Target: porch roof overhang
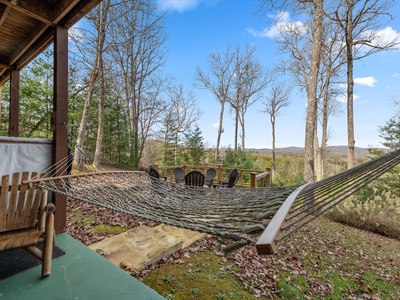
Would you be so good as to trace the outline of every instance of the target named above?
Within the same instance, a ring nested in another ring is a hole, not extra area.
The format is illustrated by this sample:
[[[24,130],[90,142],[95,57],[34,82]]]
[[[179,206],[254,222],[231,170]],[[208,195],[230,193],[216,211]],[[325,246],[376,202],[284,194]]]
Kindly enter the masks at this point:
[[[101,0],[0,0],[0,87],[9,80],[11,69],[19,70],[25,66],[48,47],[52,43],[54,36],[54,26],[60,25],[66,28],[70,28],[83,17],[93,8],[101,2]]]

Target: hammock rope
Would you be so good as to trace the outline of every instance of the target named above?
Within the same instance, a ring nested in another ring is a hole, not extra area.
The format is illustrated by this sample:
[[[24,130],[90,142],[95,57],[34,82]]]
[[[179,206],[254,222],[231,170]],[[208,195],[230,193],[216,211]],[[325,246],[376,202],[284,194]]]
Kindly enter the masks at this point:
[[[228,252],[247,244],[256,244],[259,254],[275,254],[278,244],[304,226],[341,202],[355,192],[400,163],[400,150],[397,150],[353,168],[320,181],[300,187],[296,186],[269,188],[203,188],[187,186],[153,178],[143,171],[120,171],[94,172],[75,175],[41,178],[28,182],[45,189],[96,205],[163,223],[219,236],[224,240],[231,240],[236,242],[223,250]],[[70,157],[58,163],[66,167]],[[49,174],[56,168],[54,166],[48,170]],[[267,234],[269,240],[264,240]]]
[[[293,198],[289,197],[286,201],[293,201],[290,207],[286,207],[286,211],[277,212],[274,218],[279,218],[279,221],[271,222],[262,235],[257,243],[257,247],[260,254],[274,254],[277,250],[277,244],[293,234],[319,216],[336,206],[356,192],[381,176],[400,163],[400,150],[396,150],[370,161],[320,181],[311,184],[305,185],[299,190]],[[280,225],[274,225],[276,223]]]
[[[295,187],[273,188],[260,188],[256,189],[246,188],[239,189],[219,188],[208,188],[194,187],[168,182],[151,177],[144,171],[111,171],[109,172],[100,172],[40,179],[30,182],[40,187],[72,198],[133,215],[137,217],[143,217],[154,221],[220,236],[224,238],[237,241],[243,240],[249,243],[255,243],[256,239],[250,234],[253,230],[259,233],[264,230],[269,220],[279,208]]]

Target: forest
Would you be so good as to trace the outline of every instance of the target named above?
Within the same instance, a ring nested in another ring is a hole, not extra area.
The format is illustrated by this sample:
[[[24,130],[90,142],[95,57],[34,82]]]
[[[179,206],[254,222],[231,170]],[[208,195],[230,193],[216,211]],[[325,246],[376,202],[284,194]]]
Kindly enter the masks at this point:
[[[275,184],[281,185],[318,180],[363,162],[355,156],[353,109],[353,62],[378,52],[397,49],[400,41],[398,35],[386,40],[379,35],[377,29],[390,22],[392,1],[345,1],[325,3],[321,1],[259,1],[259,14],[254,16],[263,19],[268,11],[299,11],[309,19],[300,25],[292,22],[279,27],[277,42],[283,61],[274,67],[262,65],[255,54],[255,48],[248,44],[227,45],[225,50],[212,53],[207,57],[207,68],[196,68],[195,87],[209,90],[220,105],[218,139],[213,147],[203,142],[202,129],[197,124],[200,115],[205,114],[192,91],[163,72],[166,61],[168,32],[165,23],[166,11],[159,10],[155,1],[129,1],[105,0],[85,17],[85,27],[71,29],[69,35],[69,119],[68,124],[69,142],[74,153],[74,164],[79,167],[86,152],[97,166],[102,162],[134,168],[146,168],[149,164],[174,165],[184,162],[191,164],[232,166],[264,170],[271,166]],[[20,114],[21,123],[20,136],[52,138],[50,130],[53,76],[52,46],[21,71]],[[306,92],[308,100],[304,154],[290,157],[277,153],[275,147],[275,120],[291,102],[289,95],[293,86]],[[263,100],[264,112],[270,119],[272,141],[270,157],[246,149],[246,130],[245,117],[249,107]],[[330,155],[326,150],[329,139],[328,119],[338,113],[337,97],[340,93],[347,96],[348,142],[347,162]],[[221,147],[220,140],[227,109],[235,118],[235,131],[230,148]],[[2,90],[0,112],[0,135],[8,135],[9,86],[5,85]],[[393,136],[390,126],[395,127],[397,122],[397,111],[381,131]],[[293,80],[289,85],[279,81],[274,74],[289,73]]]

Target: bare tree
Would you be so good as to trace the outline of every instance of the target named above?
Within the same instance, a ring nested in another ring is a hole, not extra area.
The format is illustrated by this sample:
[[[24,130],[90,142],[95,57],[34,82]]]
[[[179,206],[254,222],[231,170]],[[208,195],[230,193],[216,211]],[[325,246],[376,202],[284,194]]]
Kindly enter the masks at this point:
[[[271,124],[272,132],[272,179],[274,179],[276,168],[275,141],[276,141],[275,137],[275,133],[276,117],[280,115],[284,108],[290,106],[290,96],[291,88],[287,86],[281,82],[274,82],[271,87],[269,93],[265,98],[265,100],[263,103],[264,107],[262,110],[262,112],[269,114]]]
[[[171,86],[168,90],[168,94],[169,100],[165,112],[163,120],[164,145],[166,150],[171,142],[169,141],[173,140],[173,156],[171,162],[175,165],[177,162],[177,148],[179,144],[180,137],[183,133],[188,131],[191,127],[194,124],[198,121],[201,115],[201,111],[199,110],[195,96],[191,90],[186,91],[182,84],[177,86]]]
[[[108,12],[110,7],[110,0],[105,0],[89,14],[88,20],[92,22],[95,29],[94,44],[95,42],[95,55],[94,62],[91,69],[87,95],[86,94],[85,103],[79,128],[77,135],[73,164],[81,168],[82,166],[82,152],[86,130],[88,125],[90,109],[96,83],[100,73],[101,75],[102,83],[104,79],[103,64],[103,55],[106,36],[106,29]],[[104,115],[101,110],[99,113],[99,119],[98,138],[96,146],[95,164],[99,164],[101,153],[102,135],[104,119]],[[99,102],[99,106],[102,106],[104,94],[102,90],[101,94],[101,98]],[[88,51],[87,46],[83,49],[81,49],[81,53]],[[89,42],[84,44],[89,46],[93,43]],[[103,88],[103,83],[101,85]]]
[[[318,76],[316,100],[317,102],[317,117],[314,129],[314,172],[318,181],[323,178],[323,154],[327,144],[328,138],[328,120],[330,116],[340,112],[336,98],[339,94],[338,83],[341,83],[340,78],[342,67],[345,61],[341,45],[341,34],[337,27],[325,21],[323,28],[322,51]],[[313,26],[309,21],[301,24],[289,23],[285,26],[281,26],[277,40],[281,51],[289,54],[288,58],[279,65],[280,71],[291,75],[297,85],[303,90],[307,90],[309,84],[310,64],[312,52],[312,34]],[[321,142],[319,146],[319,136],[321,136]]]
[[[140,115],[139,122],[139,142],[138,161],[141,161],[143,154],[145,144],[149,137],[153,137],[157,134],[154,130],[155,126],[159,123],[162,118],[163,112],[168,108],[166,101],[162,95],[166,88],[167,81],[162,77],[156,77],[151,80],[153,81],[152,88],[147,90],[143,96],[143,100],[141,103],[139,114]]]
[[[241,125],[241,141],[242,139],[241,147],[244,152],[245,148],[245,115],[249,107],[260,99],[261,93],[267,86],[270,80],[270,77],[267,71],[255,57],[255,48],[246,44],[243,52],[241,50],[239,45],[236,47],[234,64],[235,74],[231,82],[231,88],[230,97],[227,99],[230,105],[235,114],[235,150],[237,150],[238,140],[238,126]]]
[[[107,19],[108,13],[111,5],[110,0],[104,0],[95,10],[95,18],[94,20],[96,29],[98,34],[98,39],[102,40],[102,44],[99,49],[101,52],[99,56],[99,71],[98,69],[99,77],[99,86],[98,109],[98,125],[96,141],[96,146],[94,158],[93,163],[94,166],[99,166],[101,162],[102,155],[102,151],[104,124],[104,115],[105,81],[105,75],[103,54],[104,50],[104,43],[107,29],[106,27],[108,22]]]
[[[323,155],[326,148],[330,133],[328,130],[328,123],[330,116],[338,115],[342,113],[337,98],[342,94],[342,90],[338,88],[338,84],[342,83],[340,79],[342,74],[342,70],[345,63],[345,57],[342,50],[341,43],[342,33],[340,29],[330,22],[325,22],[323,34],[323,54],[321,58],[321,63],[319,75],[318,98],[318,122],[315,129],[314,147],[315,153],[315,172],[317,181],[322,179],[324,175]],[[319,144],[319,138],[318,131],[319,127],[321,139]]]
[[[143,1],[130,1],[122,2],[115,13],[116,14],[124,13],[112,24],[112,55],[116,63],[114,67],[114,86],[118,95],[124,102],[126,111],[129,116],[128,123],[130,134],[130,159],[133,167],[138,167],[140,160],[140,153],[144,146],[144,141],[140,137],[144,137],[140,130],[147,130],[140,127],[143,112],[149,110],[143,108],[148,105],[143,103],[151,98],[154,102],[153,96],[160,93],[154,93],[154,82],[155,78],[160,77],[159,73],[164,63],[165,52],[164,43],[167,37],[163,21],[165,14],[159,14],[157,7],[151,0],[145,0]]]
[[[229,91],[232,80],[235,74],[235,64],[234,60],[235,58],[234,51],[229,45],[224,53],[210,54],[208,58],[208,72],[206,73],[199,68],[197,68],[195,76],[196,81],[195,86],[199,88],[205,88],[212,92],[212,93],[220,104],[220,109],[218,131],[217,141],[214,159],[214,164],[218,164],[219,150],[221,137],[223,130],[223,120],[225,104],[229,99]]]
[[[388,13],[394,2],[390,0],[342,0],[335,2],[336,6],[327,14],[329,18],[337,23],[343,31],[345,35],[344,41],[347,61],[347,112],[348,134],[348,168],[352,168],[355,164],[354,151],[355,144],[353,108],[354,96],[354,80],[353,76],[354,60],[361,59],[377,52],[393,49],[400,44],[400,38],[396,36],[389,38],[379,31],[383,24],[387,24],[393,17]]]
[[[323,15],[323,0],[310,0],[306,1],[300,0],[284,0],[280,2],[279,8],[281,11],[288,7],[289,7],[298,12],[308,11],[312,16],[313,21],[312,24],[312,41],[309,73],[308,82],[306,89],[308,101],[307,108],[305,139],[305,149],[304,170],[305,182],[314,182],[314,134],[317,116],[317,94],[318,78],[322,48]],[[276,1],[270,0],[261,0],[261,7],[265,8],[269,5],[276,8]]]

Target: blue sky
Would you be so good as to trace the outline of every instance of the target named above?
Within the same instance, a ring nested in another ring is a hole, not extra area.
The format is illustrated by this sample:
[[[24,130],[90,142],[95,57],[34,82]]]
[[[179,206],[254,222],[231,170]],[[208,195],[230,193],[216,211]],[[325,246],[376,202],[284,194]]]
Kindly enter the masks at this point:
[[[271,37],[271,25],[257,13],[259,0],[157,0],[160,7],[170,9],[165,20],[169,37],[167,44],[169,48],[167,70],[178,82],[182,83],[196,94],[199,106],[204,113],[198,123],[202,131],[205,140],[210,147],[216,145],[219,105],[210,92],[193,87],[196,66],[207,70],[207,56],[211,53],[222,52],[229,44],[234,45],[248,43],[257,48],[256,56],[266,67],[272,67],[279,59],[276,45]],[[355,64],[355,96],[354,111],[356,147],[381,146],[378,130],[393,114],[395,109],[390,100],[394,98],[400,99],[400,51],[392,51],[375,54]],[[278,147],[297,146],[304,147],[305,114],[307,101],[305,95],[299,91],[292,92],[291,104],[277,119],[276,130],[276,142]],[[268,116],[260,112],[262,105],[256,104],[249,108],[246,118],[246,148],[271,148],[271,127]],[[333,133],[328,145],[347,145],[346,103],[342,103],[343,112],[341,116],[331,118],[329,127]],[[221,142],[222,146],[233,146],[234,138],[232,116],[227,112],[224,118],[224,131]],[[396,19],[388,25],[398,34],[400,30],[400,20]],[[400,5],[398,0],[392,11],[400,11]],[[289,20],[296,21],[296,17]]]
[[[169,50],[167,68],[167,72],[195,93],[203,115],[198,123],[205,139],[210,147],[216,144],[217,128],[220,106],[210,92],[193,87],[196,66],[207,70],[207,55],[224,51],[229,44],[234,45],[248,43],[257,48],[256,56],[266,67],[271,67],[278,61],[277,49],[271,37],[272,24],[267,22],[260,14],[256,14],[259,4],[258,0],[156,0],[161,8],[169,10],[165,20],[169,37],[167,43]],[[375,54],[363,60],[355,62],[355,101],[354,106],[355,133],[356,147],[381,146],[378,130],[393,114],[395,110],[390,99],[395,98],[400,99],[400,51],[391,51]],[[299,90],[292,93],[291,104],[277,119],[276,147],[304,146],[305,127],[306,97]],[[246,148],[271,148],[271,127],[268,115],[260,112],[262,103],[250,107],[246,116]],[[342,102],[343,115],[331,118],[329,127],[333,133],[328,145],[347,145],[346,103]],[[221,146],[233,146],[234,136],[233,117],[227,110],[224,119],[224,131],[221,142]],[[400,31],[400,20],[398,18],[388,25],[397,35]],[[394,12],[400,12],[400,1],[396,1]],[[289,16],[288,22],[299,20]]]

